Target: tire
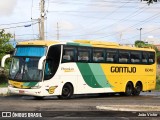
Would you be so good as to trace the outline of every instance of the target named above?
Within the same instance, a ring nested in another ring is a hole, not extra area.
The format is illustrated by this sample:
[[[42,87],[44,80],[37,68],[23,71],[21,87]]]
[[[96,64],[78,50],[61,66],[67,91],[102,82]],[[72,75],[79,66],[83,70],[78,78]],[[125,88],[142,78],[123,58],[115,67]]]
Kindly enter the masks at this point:
[[[99,97],[106,97],[107,95],[107,93],[99,93]]]
[[[68,83],[64,85],[62,89],[62,95],[58,96],[56,96],[60,99],[70,99],[73,95],[73,88],[71,84]]]
[[[35,100],[43,100],[44,97],[42,96],[34,96]]]
[[[125,93],[126,96],[131,96],[133,92],[133,86],[131,82],[128,82],[126,86]]]
[[[125,96],[125,93],[123,92],[119,92],[120,97],[121,96]]]
[[[142,87],[141,83],[138,82],[136,85],[132,94],[135,96],[139,96],[140,93],[142,89]]]

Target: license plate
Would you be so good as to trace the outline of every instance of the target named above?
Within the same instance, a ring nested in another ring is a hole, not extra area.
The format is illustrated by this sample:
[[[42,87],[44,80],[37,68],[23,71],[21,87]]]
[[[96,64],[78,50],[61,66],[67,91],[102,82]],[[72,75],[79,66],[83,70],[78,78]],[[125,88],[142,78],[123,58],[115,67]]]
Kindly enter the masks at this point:
[[[19,90],[19,93],[22,94],[24,93],[24,90]]]

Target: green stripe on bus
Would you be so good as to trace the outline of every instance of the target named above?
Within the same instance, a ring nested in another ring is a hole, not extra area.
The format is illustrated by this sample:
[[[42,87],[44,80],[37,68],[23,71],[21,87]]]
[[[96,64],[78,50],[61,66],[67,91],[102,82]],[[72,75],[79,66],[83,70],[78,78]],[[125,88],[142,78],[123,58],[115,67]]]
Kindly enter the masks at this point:
[[[79,46],[79,43],[67,42],[66,45],[70,45]]]
[[[108,81],[102,69],[100,64],[99,63],[95,64],[97,63],[93,64],[95,63],[90,63],[89,65],[92,71],[92,73],[93,73],[96,80],[99,84],[100,86],[105,87],[103,88],[110,87],[111,86]]]
[[[35,86],[38,82],[26,82],[22,84],[24,85],[22,86],[31,87]]]
[[[93,88],[102,88],[101,84],[100,86],[99,84],[96,80],[96,79],[89,65],[90,64],[84,63],[77,63],[77,65],[83,77],[83,78],[87,84],[88,85]]]
[[[86,44],[80,43],[79,46],[93,46],[89,44]]]
[[[90,44],[78,43],[67,42],[66,45],[67,45],[80,46],[93,46]]]

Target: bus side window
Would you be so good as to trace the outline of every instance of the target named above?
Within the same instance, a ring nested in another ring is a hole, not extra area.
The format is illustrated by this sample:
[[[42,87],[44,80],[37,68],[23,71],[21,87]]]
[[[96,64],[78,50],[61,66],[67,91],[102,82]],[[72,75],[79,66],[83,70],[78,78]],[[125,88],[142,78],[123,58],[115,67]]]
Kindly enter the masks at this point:
[[[88,52],[83,51],[79,51],[78,60],[79,61],[89,61],[89,56]]]
[[[74,62],[75,60],[75,56],[74,58],[75,54],[75,48],[73,47],[68,46],[64,46],[62,58],[62,62]]]
[[[153,64],[155,61],[155,53],[153,52],[149,52],[148,56],[149,64]]]
[[[131,58],[131,63],[140,63],[141,61],[141,52],[135,51],[131,51],[130,60]]]
[[[142,55],[142,63],[147,64],[148,62],[148,56],[147,52],[143,52]]]
[[[78,50],[78,61],[81,62],[89,62],[90,60],[90,49],[88,48],[83,47],[79,47]]]
[[[100,49],[93,49],[93,62],[104,62],[104,50]]]
[[[119,63],[128,63],[129,61],[129,52],[128,51],[124,51],[120,50],[119,53]]]
[[[109,49],[107,50],[106,51],[106,62],[115,63],[117,63],[117,54],[118,56],[117,50],[113,50]]]

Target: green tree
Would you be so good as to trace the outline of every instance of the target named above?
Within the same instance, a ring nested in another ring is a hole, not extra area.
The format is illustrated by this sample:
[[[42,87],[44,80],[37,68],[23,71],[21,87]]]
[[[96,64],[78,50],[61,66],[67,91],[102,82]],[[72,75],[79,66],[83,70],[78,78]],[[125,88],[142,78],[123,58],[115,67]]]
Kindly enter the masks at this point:
[[[13,51],[13,47],[9,42],[9,41],[12,37],[13,36],[9,33],[5,33],[5,30],[1,30],[0,33],[0,62],[2,58],[5,54],[12,52],[10,51]]]
[[[156,52],[158,51],[157,47],[151,44],[146,43],[143,41],[138,40],[136,41],[135,42],[135,46],[140,48],[149,47],[153,48]]]
[[[160,51],[158,52],[157,53],[157,63],[160,64]]]
[[[155,3],[153,2],[157,2],[160,1],[160,0],[141,0],[141,3],[143,1],[147,1],[148,6],[149,5]]]
[[[135,42],[135,46],[141,48],[141,47],[145,47],[145,42],[138,40],[136,41]]]
[[[2,58],[5,54],[11,53],[9,52],[13,51],[13,47],[9,42],[9,41],[12,37],[13,36],[9,33],[6,33],[5,30],[1,30],[0,33],[0,63]],[[8,74],[7,69],[1,69],[0,67],[0,84],[6,83],[7,81],[7,76]],[[8,63],[10,62],[8,62],[6,68],[9,64]]]

